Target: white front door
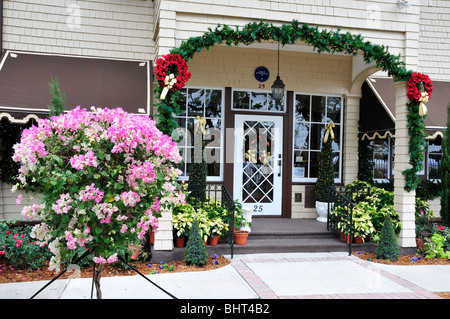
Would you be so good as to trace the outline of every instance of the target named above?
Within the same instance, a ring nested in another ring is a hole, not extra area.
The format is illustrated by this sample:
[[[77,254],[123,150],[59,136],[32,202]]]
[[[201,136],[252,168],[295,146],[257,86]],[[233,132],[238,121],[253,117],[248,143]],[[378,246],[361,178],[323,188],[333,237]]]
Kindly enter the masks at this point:
[[[279,116],[245,115],[235,115],[235,135],[234,180],[234,198],[239,200],[244,206],[252,209],[253,215],[281,215],[282,197],[282,134],[283,118]]]

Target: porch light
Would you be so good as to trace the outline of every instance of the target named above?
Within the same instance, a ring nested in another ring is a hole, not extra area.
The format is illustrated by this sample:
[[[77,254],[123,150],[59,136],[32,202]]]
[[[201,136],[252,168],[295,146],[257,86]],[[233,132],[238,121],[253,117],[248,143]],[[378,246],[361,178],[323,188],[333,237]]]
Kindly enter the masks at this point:
[[[276,79],[271,87],[272,91],[272,95],[275,100],[281,100],[284,96],[284,90],[285,86],[283,82],[280,78],[279,73],[279,43],[278,46],[278,70]]]

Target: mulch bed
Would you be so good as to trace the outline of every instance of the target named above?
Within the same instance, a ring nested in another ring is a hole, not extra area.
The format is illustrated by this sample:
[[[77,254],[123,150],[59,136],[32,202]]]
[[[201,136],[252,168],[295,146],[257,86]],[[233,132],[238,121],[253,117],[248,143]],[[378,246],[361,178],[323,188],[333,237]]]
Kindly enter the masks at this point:
[[[154,274],[159,274],[173,272],[182,272],[203,271],[215,269],[228,265],[231,261],[222,256],[216,258],[210,257],[206,265],[199,267],[191,265],[187,266],[183,261],[175,261],[168,263],[162,262],[158,264],[136,261],[129,264],[145,275]],[[12,266],[0,264],[0,283],[7,283],[33,281],[46,280],[50,280],[57,276],[59,272],[53,271],[49,271],[47,264],[37,270],[17,269]],[[133,269],[124,267],[121,262],[106,265],[101,274],[102,277],[124,276],[138,275]],[[92,278],[93,274],[93,267],[80,268],[80,274],[74,274],[74,272],[67,272],[59,278],[66,279],[71,276],[75,276],[83,278]]]

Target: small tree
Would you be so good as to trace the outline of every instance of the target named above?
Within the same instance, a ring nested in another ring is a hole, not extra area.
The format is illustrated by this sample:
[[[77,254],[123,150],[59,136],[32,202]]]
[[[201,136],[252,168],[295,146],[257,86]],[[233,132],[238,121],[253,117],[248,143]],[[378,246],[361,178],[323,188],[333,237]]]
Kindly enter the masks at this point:
[[[49,84],[49,90],[51,97],[51,104],[47,107],[49,107],[49,113],[50,117],[59,115],[64,113],[64,107],[66,99],[65,93],[61,93],[61,91],[59,87],[58,79],[56,76],[53,80],[53,77],[51,81]]]
[[[207,164],[204,157],[205,144],[204,135],[205,137],[204,122],[204,118],[198,117],[196,125],[194,132],[194,145],[192,157],[191,168],[189,174],[189,187],[188,189],[191,193],[191,197],[192,197],[203,202],[206,200],[206,190],[207,168]]]
[[[392,222],[390,215],[386,215],[384,223],[382,227],[381,234],[381,238],[376,250],[376,259],[388,259],[392,261],[396,261],[399,256],[399,249]]]
[[[199,222],[196,217],[193,222],[187,244],[186,245],[185,256],[185,261],[186,265],[194,265],[200,267],[204,266],[207,262],[208,258],[208,253],[204,242],[200,233]]]
[[[440,165],[441,183],[441,207],[440,214],[442,219],[442,223],[447,226],[450,226],[450,104],[448,104],[447,109],[447,126],[444,132],[444,136],[442,142],[442,160]]]
[[[103,109],[92,107],[92,113],[78,107],[68,113],[39,121],[38,125],[23,131],[20,143],[14,145],[14,152],[13,160],[20,163],[17,188],[40,194],[40,202],[25,207],[22,211],[24,217],[42,221],[33,228],[31,235],[37,244],[47,244],[53,255],[50,261],[50,269],[57,269],[70,263],[80,250],[87,250],[100,271],[106,263],[114,263],[118,258],[118,254],[124,254],[128,249],[129,244],[136,243],[146,235],[151,228],[156,231],[161,210],[184,201],[183,194],[178,191],[176,179],[181,172],[173,166],[181,160],[176,143],[157,129],[154,121],[147,117],[127,113],[121,109]]]
[[[319,169],[318,173],[318,177],[315,188],[315,200],[320,202],[324,202],[328,201],[328,188],[334,185],[334,171],[332,155],[332,141],[333,137],[332,133],[329,139],[326,132],[326,135],[323,141],[320,156]],[[333,127],[331,126],[326,126],[328,131],[328,127]]]

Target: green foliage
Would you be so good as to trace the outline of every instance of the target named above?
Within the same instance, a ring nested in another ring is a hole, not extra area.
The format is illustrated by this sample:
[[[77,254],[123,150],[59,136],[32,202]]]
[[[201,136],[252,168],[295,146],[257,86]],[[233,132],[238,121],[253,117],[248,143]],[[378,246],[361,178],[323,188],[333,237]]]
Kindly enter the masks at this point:
[[[16,221],[10,222],[0,222],[0,262],[8,264],[21,269],[28,269],[33,270],[43,266],[45,261],[49,260],[52,255],[46,244],[41,247],[34,243],[35,239],[30,237],[32,226]]]
[[[447,226],[450,226],[450,103],[447,107],[447,115],[448,113],[447,122],[447,126],[444,132],[444,135],[442,143],[442,159],[440,167],[442,188],[441,191],[441,207],[440,214],[442,218],[442,223]]]
[[[419,103],[415,102],[409,102],[407,105],[408,113],[407,117],[408,121],[408,133],[410,137],[409,146],[410,161],[411,167],[402,172],[405,177],[405,190],[409,191],[417,189],[421,179],[416,174],[421,171],[423,167],[423,160],[427,146],[427,142],[425,140],[425,116],[419,116]]]
[[[56,76],[53,80],[53,77],[51,81],[49,84],[49,90],[51,97],[51,104],[47,107],[49,107],[49,116],[56,116],[61,114],[64,113],[64,107],[66,99],[66,98],[65,94],[61,93],[59,86],[58,79]]]
[[[450,259],[450,252],[449,250],[445,250],[445,244],[446,240],[444,236],[437,233],[434,233],[430,239],[425,242],[424,249],[425,258],[445,258]]]
[[[184,260],[186,265],[194,265],[198,267],[202,267],[207,263],[208,257],[208,253],[204,242],[201,235],[199,225],[199,221],[195,218],[192,225],[189,236],[186,246],[185,254],[184,255],[185,259]]]
[[[328,201],[328,191],[329,187],[334,185],[334,170],[332,156],[332,151],[331,146],[332,140],[328,139],[327,143],[323,142],[322,146],[319,165],[318,178],[315,187],[315,200],[317,201],[324,202]]]
[[[388,259],[392,261],[396,261],[399,256],[399,249],[393,226],[392,221],[388,214],[385,219],[381,233],[381,239],[377,246],[376,253],[376,259]]]

